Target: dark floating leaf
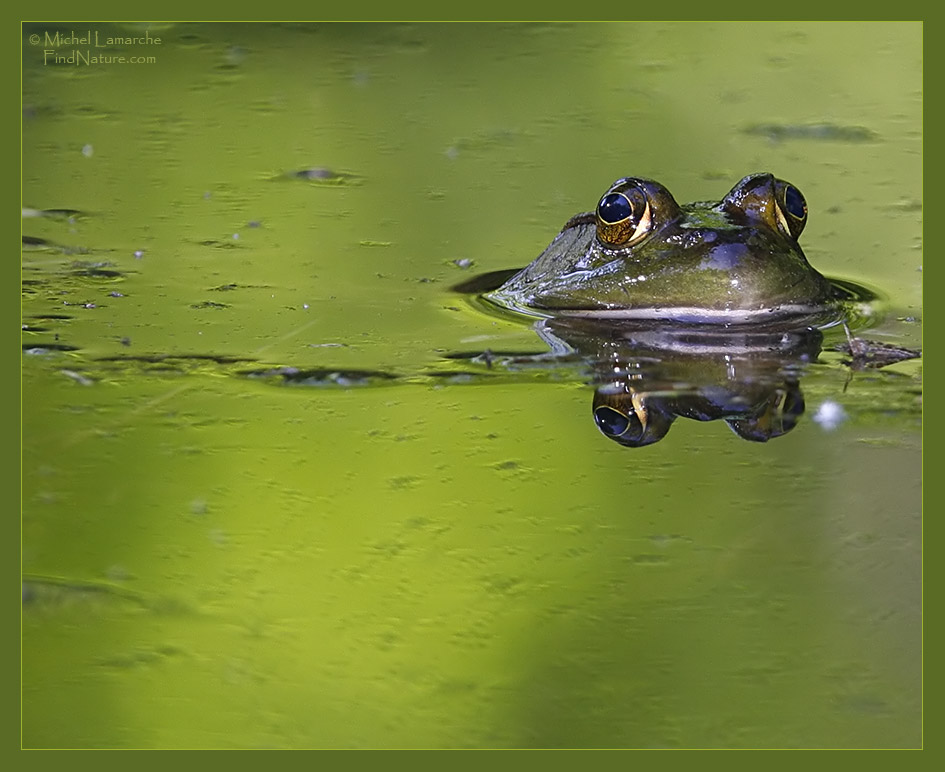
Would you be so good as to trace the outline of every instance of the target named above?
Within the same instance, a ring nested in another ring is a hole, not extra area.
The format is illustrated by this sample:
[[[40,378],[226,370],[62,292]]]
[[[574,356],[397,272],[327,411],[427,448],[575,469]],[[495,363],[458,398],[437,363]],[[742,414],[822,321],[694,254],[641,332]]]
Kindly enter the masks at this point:
[[[302,180],[322,185],[332,186],[360,184],[363,180],[362,176],[350,172],[336,171],[323,167],[313,167],[284,173],[274,178],[278,180],[294,179]]]
[[[49,240],[33,236],[23,235],[22,240],[23,247],[33,248],[38,249],[53,250],[67,254],[87,254],[92,251],[87,248],[58,244]]]
[[[224,241],[212,239],[197,242],[199,246],[204,246],[219,249],[238,249],[243,247],[234,240],[228,241]]]
[[[33,355],[40,355],[52,352],[59,352],[78,351],[80,347],[59,343],[22,343],[23,353]]]
[[[848,355],[852,358],[843,362],[853,370],[876,369],[899,362],[917,358],[921,358],[921,351],[914,350],[852,337],[847,342],[836,345],[831,349]]]
[[[269,289],[271,285],[249,285],[232,282],[208,288],[208,291],[225,292],[243,289]]]
[[[388,384],[398,379],[396,375],[380,371],[347,369],[343,370],[326,368],[304,369],[292,367],[275,368],[246,371],[239,374],[249,378],[276,380],[285,385],[323,387],[348,388]]]
[[[853,143],[874,142],[880,139],[879,135],[865,127],[855,126],[843,126],[827,123],[814,123],[812,124],[756,124],[745,127],[742,132],[746,134],[762,136],[774,142],[795,140],[831,141]]]
[[[93,263],[82,261],[74,261],[69,269],[72,275],[98,279],[109,280],[124,278],[124,274],[118,270],[114,270],[112,263],[106,262]]]
[[[72,222],[89,217],[87,213],[83,211],[63,208],[39,209],[28,208],[24,207],[22,213],[22,218],[34,218],[39,217]]]
[[[540,356],[546,352],[524,351],[503,351],[479,350],[481,351],[461,352],[451,352],[443,355],[444,359],[456,361],[467,361],[479,363],[490,363],[498,359],[525,359],[534,358]]]
[[[211,301],[202,301],[202,302],[191,304],[190,308],[197,309],[212,309],[221,310],[230,308],[231,306],[227,304]]]
[[[29,318],[43,320],[71,320],[75,318],[73,315],[63,314],[55,314],[52,313],[48,314],[39,314],[33,315]]]

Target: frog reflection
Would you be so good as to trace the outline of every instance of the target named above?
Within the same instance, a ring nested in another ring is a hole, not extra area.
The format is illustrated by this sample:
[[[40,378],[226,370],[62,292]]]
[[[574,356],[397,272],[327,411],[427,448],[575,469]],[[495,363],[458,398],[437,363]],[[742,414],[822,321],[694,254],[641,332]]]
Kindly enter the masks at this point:
[[[679,416],[700,421],[722,420],[739,436],[749,441],[764,442],[792,431],[806,408],[799,380],[804,367],[818,357],[823,335],[813,327],[792,332],[742,333],[678,327],[671,330],[656,330],[578,318],[543,319],[535,329],[559,356],[566,351],[576,352],[590,367],[591,381],[595,387],[592,408],[593,420],[603,435],[625,446],[639,447],[661,441]]]
[[[783,387],[775,387],[758,395],[760,399],[753,405],[743,394],[722,392],[718,395],[696,391],[680,393],[676,390],[645,392],[635,391],[632,383],[616,381],[606,387],[598,387],[594,399],[594,421],[603,435],[627,447],[639,447],[655,443],[664,437],[677,417],[682,416],[702,421],[723,419],[735,433],[747,440],[762,442],[781,436],[794,428],[805,407],[798,381],[787,381]]]

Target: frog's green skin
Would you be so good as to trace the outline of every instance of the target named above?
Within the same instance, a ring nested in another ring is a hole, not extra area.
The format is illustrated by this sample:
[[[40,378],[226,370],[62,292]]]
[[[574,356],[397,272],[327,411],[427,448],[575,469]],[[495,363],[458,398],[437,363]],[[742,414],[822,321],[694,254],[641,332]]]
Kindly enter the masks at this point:
[[[700,202],[679,206],[664,186],[643,178],[621,178],[603,195],[596,212],[575,215],[537,259],[485,297],[494,304],[529,314],[543,316],[570,315],[693,323],[752,324],[803,318],[836,323],[837,292],[833,284],[810,265],[796,241],[807,221],[807,206],[798,189],[766,172],[745,177],[718,203]]]

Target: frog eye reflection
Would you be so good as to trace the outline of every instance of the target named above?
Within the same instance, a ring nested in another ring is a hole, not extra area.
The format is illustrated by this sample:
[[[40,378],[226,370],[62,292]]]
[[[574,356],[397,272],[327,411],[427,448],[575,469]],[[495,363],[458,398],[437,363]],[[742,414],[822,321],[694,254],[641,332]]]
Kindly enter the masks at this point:
[[[618,407],[604,404],[596,406],[593,412],[595,423],[603,435],[627,447],[640,447],[657,442],[666,434],[673,420],[673,416],[667,416],[658,410],[652,415],[638,395],[633,395],[631,404],[622,404]],[[619,409],[623,407],[629,408],[627,410]]]
[[[648,395],[635,390],[625,383],[617,382],[600,386],[594,396],[593,413],[594,421],[600,432],[608,438],[626,447],[638,448],[658,442],[667,434],[677,414],[672,406],[660,401],[660,397]]]
[[[776,209],[779,226],[785,234],[797,239],[805,226],[808,212],[806,201],[800,191],[792,185],[778,179],[776,186],[777,205]]]
[[[597,207],[597,233],[601,242],[608,246],[629,246],[639,241],[651,231],[652,223],[649,204],[645,193],[638,187],[632,186],[625,189],[612,190],[603,196]]]
[[[640,422],[635,415],[631,417],[609,406],[599,406],[594,411],[594,416],[595,422],[602,433],[611,438],[621,437],[625,434],[632,428],[634,423],[638,426],[638,431],[642,429]]]

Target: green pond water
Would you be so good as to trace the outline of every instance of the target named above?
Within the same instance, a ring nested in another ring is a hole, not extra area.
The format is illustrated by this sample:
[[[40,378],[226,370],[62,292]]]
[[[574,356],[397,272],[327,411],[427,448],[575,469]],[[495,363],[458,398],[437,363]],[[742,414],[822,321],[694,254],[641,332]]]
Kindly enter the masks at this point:
[[[741,440],[720,421],[679,420],[659,444],[630,450],[600,435],[591,416],[592,387],[575,365],[488,366],[467,356],[484,350],[538,355],[547,349],[527,322],[487,313],[449,288],[480,273],[526,265],[573,213],[589,210],[618,176],[654,177],[685,201],[718,198],[745,174],[769,170],[804,191],[811,217],[800,243],[819,271],[880,290],[882,312],[860,336],[903,347],[921,345],[921,26],[917,24],[640,24],[565,25],[167,25],[149,29],[161,42],[111,43],[106,38],[144,36],[145,28],[105,24],[25,26],[23,39],[23,250],[22,741],[26,748],[918,747],[921,743],[921,359],[852,373],[832,346],[844,340],[835,329],[800,379],[808,409],[792,432],[763,444]],[[84,55],[153,57],[153,61],[84,64]],[[846,420],[815,420],[833,404]]]

